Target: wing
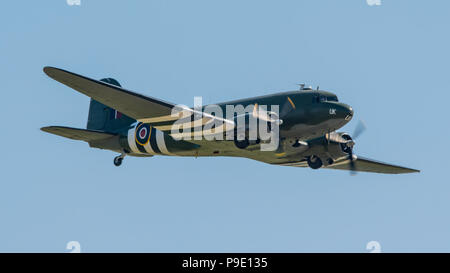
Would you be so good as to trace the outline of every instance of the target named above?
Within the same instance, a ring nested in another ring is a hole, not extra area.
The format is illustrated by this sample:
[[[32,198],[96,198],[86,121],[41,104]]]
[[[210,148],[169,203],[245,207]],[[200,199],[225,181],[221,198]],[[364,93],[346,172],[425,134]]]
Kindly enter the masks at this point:
[[[116,110],[140,122],[151,123],[153,127],[157,128],[163,131],[169,131],[173,123],[182,117],[190,125],[185,125],[184,128],[193,128],[197,126],[202,126],[209,122],[220,120],[225,125],[226,129],[230,130],[234,128],[234,122],[211,115],[207,113],[198,112],[188,107],[183,107],[151,97],[145,96],[122,88],[114,85],[99,81],[64,70],[52,67],[45,67],[44,72],[51,78]],[[200,123],[194,123],[190,116],[194,116],[195,113],[199,114],[196,119],[202,119]],[[172,116],[172,110],[175,108],[178,114]],[[220,130],[216,129],[217,133]]]
[[[75,140],[82,140],[87,142],[107,139],[115,136],[115,134],[112,134],[98,131],[82,129],[68,127],[58,126],[50,126],[41,128],[41,130],[49,133],[68,138]]]
[[[396,174],[407,173],[420,172],[420,170],[413,169],[396,165],[394,165],[362,157],[358,156],[354,162],[355,166],[355,171],[366,172],[380,173],[389,174]],[[351,170],[350,163],[350,159],[346,159],[341,161],[325,167],[325,168],[345,170]]]
[[[64,70],[52,67],[45,67],[44,72],[53,79],[71,88],[123,113],[137,120],[150,117],[170,115],[172,108],[176,105],[126,90],[120,87],[92,79]]]
[[[397,174],[406,173],[421,172],[418,170],[404,167],[390,164],[377,161],[358,156],[354,162],[355,164],[355,171],[360,172],[385,173],[383,174]],[[330,169],[347,170],[351,170],[349,158],[344,160],[338,161],[330,165],[323,167]],[[309,167],[305,160],[300,161],[283,163],[278,165],[288,166],[301,167]]]

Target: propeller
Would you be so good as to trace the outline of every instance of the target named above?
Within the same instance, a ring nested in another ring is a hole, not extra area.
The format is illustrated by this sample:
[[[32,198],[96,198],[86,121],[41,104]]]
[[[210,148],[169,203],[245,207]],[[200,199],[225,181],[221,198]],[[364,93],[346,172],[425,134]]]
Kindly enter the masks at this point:
[[[355,156],[354,158],[353,153],[353,147],[352,147],[349,152],[350,168],[350,175],[354,176],[355,175],[356,175]]]
[[[353,138],[355,139],[359,137],[367,128],[365,124],[362,120],[359,120],[357,125],[354,130],[353,134]]]
[[[356,168],[355,164],[356,156],[353,155],[353,148],[355,144],[355,142],[352,139],[348,140],[346,144],[349,148],[349,153],[348,151],[350,163],[350,173],[351,175],[355,175],[356,173]],[[357,139],[367,128],[365,124],[362,120],[359,120],[358,123],[355,128],[353,134],[353,139]]]

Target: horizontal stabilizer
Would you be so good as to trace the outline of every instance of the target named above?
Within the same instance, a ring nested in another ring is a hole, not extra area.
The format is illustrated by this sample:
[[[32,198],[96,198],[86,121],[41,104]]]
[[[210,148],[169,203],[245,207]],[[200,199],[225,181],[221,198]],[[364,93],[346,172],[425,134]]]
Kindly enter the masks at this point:
[[[110,138],[116,135],[99,131],[82,129],[68,127],[58,126],[49,126],[41,128],[42,131],[60,136],[68,138],[75,140],[82,140],[88,142],[102,140]]]

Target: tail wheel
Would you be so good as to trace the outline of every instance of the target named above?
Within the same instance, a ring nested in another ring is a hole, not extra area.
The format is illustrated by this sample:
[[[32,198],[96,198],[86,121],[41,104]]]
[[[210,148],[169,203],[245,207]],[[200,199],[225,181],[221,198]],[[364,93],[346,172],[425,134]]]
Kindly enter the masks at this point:
[[[124,157],[118,156],[114,158],[114,165],[116,166],[120,166],[122,164],[123,158]]]
[[[309,157],[308,156],[307,162],[309,167],[313,169],[318,169],[322,167],[323,165],[322,160],[318,157],[314,155],[313,155]]]

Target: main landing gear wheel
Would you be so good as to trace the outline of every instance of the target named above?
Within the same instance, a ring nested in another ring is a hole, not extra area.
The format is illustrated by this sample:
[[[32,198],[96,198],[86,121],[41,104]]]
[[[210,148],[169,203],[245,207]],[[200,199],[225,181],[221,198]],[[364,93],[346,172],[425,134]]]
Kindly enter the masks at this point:
[[[321,159],[318,157],[314,155],[313,155],[309,157],[308,156],[307,162],[309,167],[313,169],[317,169],[321,168],[323,164]]]
[[[237,140],[237,137],[234,141],[236,147],[240,149],[244,149],[248,147],[249,145],[250,144],[248,139],[246,138],[243,140]]]
[[[121,165],[124,158],[126,154],[124,153],[123,153],[120,155],[115,157],[113,162],[115,166],[119,166]]]

